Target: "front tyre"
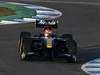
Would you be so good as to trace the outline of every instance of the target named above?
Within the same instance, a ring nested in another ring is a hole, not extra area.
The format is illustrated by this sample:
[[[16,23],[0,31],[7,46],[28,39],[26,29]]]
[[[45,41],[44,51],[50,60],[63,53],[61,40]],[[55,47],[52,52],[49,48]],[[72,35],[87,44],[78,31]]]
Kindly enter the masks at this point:
[[[19,58],[22,60],[26,60],[27,58],[27,53],[29,49],[30,51],[31,46],[30,48],[31,44],[31,39],[30,41],[31,37],[30,39],[31,35],[29,32],[21,32],[18,44],[19,44],[18,51]]]
[[[68,61],[72,63],[75,62],[73,63],[77,62],[77,51],[78,53],[77,49],[78,51],[77,46],[77,42],[76,44],[75,40],[70,40],[68,41],[67,42],[67,46],[68,54],[70,54],[70,57]]]

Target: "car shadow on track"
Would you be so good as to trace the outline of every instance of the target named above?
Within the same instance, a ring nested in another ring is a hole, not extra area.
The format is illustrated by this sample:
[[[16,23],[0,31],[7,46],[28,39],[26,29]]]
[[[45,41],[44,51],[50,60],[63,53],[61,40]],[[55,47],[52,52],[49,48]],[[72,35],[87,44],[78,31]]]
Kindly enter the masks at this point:
[[[32,62],[44,62],[57,63],[69,63],[68,60],[70,58],[66,57],[63,57],[50,59],[46,57],[34,56],[29,56],[27,60],[25,61]]]

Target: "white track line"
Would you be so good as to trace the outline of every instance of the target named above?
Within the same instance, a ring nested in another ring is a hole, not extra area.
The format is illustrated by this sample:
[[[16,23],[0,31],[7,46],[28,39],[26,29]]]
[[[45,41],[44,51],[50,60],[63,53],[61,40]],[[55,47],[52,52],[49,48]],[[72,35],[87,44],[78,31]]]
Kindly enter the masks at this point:
[[[100,75],[100,73],[95,73],[95,74],[91,72],[100,72],[100,59],[96,59],[94,60],[82,65],[81,69],[88,74],[93,75]]]
[[[100,5],[100,3],[94,2],[80,2],[76,1],[78,2],[70,1],[32,1],[35,2],[42,2],[47,3],[51,3],[64,4],[76,4],[89,5]]]
[[[18,24],[23,22],[10,21],[5,20],[1,20],[0,25],[3,24]]]

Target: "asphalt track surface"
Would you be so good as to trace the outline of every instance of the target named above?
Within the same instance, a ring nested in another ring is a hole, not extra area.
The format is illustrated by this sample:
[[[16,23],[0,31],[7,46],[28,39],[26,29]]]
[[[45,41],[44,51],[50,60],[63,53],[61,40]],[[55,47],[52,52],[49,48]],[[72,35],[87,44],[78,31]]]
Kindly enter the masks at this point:
[[[18,37],[21,31],[29,31],[33,32],[32,28],[31,28],[33,23],[24,25],[14,25],[0,26],[0,75],[86,75],[85,73],[81,71],[81,65],[86,62],[92,59],[99,58],[100,56],[100,5],[96,5],[78,4],[72,4],[54,3],[34,2],[34,4],[41,5],[57,9],[61,11],[62,11],[63,15],[59,20],[60,22],[58,31],[60,34],[63,33],[69,33],[73,34],[74,38],[77,42],[79,47],[79,51],[78,56],[79,60],[77,64],[71,64],[59,61],[52,62],[46,61],[36,61],[22,62],[18,59],[16,50],[17,52],[16,44],[18,40]]]

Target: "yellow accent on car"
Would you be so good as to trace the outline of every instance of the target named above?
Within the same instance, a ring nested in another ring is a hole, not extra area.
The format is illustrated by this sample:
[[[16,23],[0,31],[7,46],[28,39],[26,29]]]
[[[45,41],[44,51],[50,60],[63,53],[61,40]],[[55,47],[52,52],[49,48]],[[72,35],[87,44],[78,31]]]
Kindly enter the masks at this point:
[[[52,48],[53,47],[52,43],[52,39],[48,39],[47,42],[47,48]]]

